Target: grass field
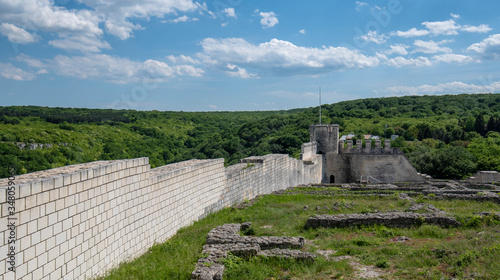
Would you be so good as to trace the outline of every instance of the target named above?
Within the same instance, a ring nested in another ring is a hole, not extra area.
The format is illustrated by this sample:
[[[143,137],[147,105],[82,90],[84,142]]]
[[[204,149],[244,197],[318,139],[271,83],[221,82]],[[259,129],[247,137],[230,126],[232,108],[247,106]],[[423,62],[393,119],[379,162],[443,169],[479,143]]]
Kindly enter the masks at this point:
[[[489,202],[419,199],[425,203],[429,203],[457,218],[463,225],[458,228],[443,228],[433,225],[424,224],[418,227],[404,229],[379,226],[370,227],[305,229],[304,225],[308,217],[318,214],[338,214],[380,212],[396,210],[404,211],[412,204],[408,201],[400,199],[397,195],[379,196],[346,195],[340,196],[308,195],[300,193],[315,189],[304,189],[279,195],[267,195],[257,199],[253,205],[240,209],[233,207],[212,214],[188,227],[182,229],[166,243],[155,245],[144,255],[129,263],[124,263],[104,277],[97,279],[189,279],[202,250],[208,232],[215,227],[227,223],[251,222],[256,236],[270,235],[279,236],[303,236],[307,240],[304,250],[316,253],[318,257],[314,263],[303,263],[299,261],[255,257],[244,259],[232,256],[225,260],[226,268],[223,279],[362,279],[364,270],[377,272],[378,279],[449,279],[453,277],[460,279],[500,279],[500,261],[496,261],[500,255],[500,223],[491,216],[481,217],[471,214],[475,212],[500,212],[500,205]],[[410,239],[404,242],[397,242],[397,238],[404,236]],[[335,187],[326,190],[337,191]],[[336,202],[339,207],[332,209]]]

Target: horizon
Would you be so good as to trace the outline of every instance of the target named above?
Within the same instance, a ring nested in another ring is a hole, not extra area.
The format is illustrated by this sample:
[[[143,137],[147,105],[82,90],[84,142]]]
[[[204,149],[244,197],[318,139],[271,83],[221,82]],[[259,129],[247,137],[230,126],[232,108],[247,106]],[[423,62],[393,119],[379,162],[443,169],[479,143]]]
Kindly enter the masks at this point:
[[[142,111],[227,112],[279,111],[318,107],[318,88],[322,88],[322,104],[334,104],[343,101],[385,97],[406,96],[473,94],[484,92],[500,92],[500,21],[497,13],[500,3],[492,0],[422,2],[407,0],[367,1],[318,1],[313,4],[290,0],[287,5],[266,1],[220,0],[207,2],[191,0],[148,0],[134,5],[115,0],[42,1],[22,0],[15,3],[0,0],[0,60],[1,106],[33,106],[98,109],[126,109]]]
[[[300,107],[287,109],[263,110],[252,110],[254,111],[247,110],[229,111],[231,110],[223,111],[217,111],[213,110],[209,111],[200,111],[178,110],[158,110],[154,109],[148,110],[131,109],[123,108],[99,108],[77,107],[52,106],[32,105],[0,105],[0,108],[5,107],[40,107],[56,109],[60,108],[63,109],[77,109],[100,110],[124,110],[142,112],[152,112],[156,111],[161,112],[170,112],[193,113],[242,113],[263,112],[261,113],[270,112],[284,112],[296,110],[304,110],[318,108],[321,106],[318,104],[316,106],[304,107]],[[403,96],[374,97],[371,97],[355,99],[340,101],[332,103],[322,103],[321,105],[332,105],[342,103],[342,102],[357,101],[369,99],[397,98],[408,97],[436,97],[436,95],[405,95]],[[490,93],[466,93],[448,94],[438,95],[442,97],[447,96],[472,95],[493,95],[497,94],[500,95],[500,92],[492,92]]]

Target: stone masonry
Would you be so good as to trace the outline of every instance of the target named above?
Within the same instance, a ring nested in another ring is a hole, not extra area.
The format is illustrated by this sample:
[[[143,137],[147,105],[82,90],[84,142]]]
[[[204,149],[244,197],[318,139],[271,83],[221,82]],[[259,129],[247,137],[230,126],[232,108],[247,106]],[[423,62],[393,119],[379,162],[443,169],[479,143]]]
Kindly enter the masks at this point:
[[[262,236],[258,237],[252,236],[242,236],[238,234],[241,229],[250,227],[251,223],[245,223],[241,224],[227,224],[217,227],[209,232],[206,243],[203,247],[203,253],[207,257],[203,257],[198,260],[195,270],[192,272],[191,279],[202,280],[221,280],[225,268],[221,261],[222,259],[226,258],[228,253],[240,257],[248,258],[254,256],[278,257],[283,258],[293,258],[304,261],[314,261],[316,255],[314,254],[292,249],[300,249],[304,246],[305,240],[303,237],[285,237]]]
[[[410,227],[422,223],[435,224],[444,227],[456,227],[460,225],[454,218],[438,213],[427,213],[423,214],[415,213],[378,213],[356,214],[323,215],[319,215],[309,218],[306,223],[306,227],[314,228],[323,227],[346,227],[362,225],[364,226],[379,225],[383,225],[389,227]]]
[[[7,226],[9,217],[16,220],[15,240],[16,280],[89,279],[103,274],[120,263],[138,257],[155,243],[163,242],[172,236],[182,227],[187,226],[210,213],[260,195],[302,184],[320,182],[321,162],[315,154],[307,163],[291,158],[287,155],[268,155],[241,160],[239,164],[225,168],[223,159],[187,161],[150,169],[148,157],[128,160],[102,161],[63,167],[14,177],[15,189],[11,196],[7,194],[8,179],[0,179],[0,280],[14,279],[14,274],[8,271],[8,237],[11,233]],[[10,197],[15,201],[15,211],[12,217],[8,211]],[[264,245],[266,239],[254,240]],[[269,238],[270,245],[277,241]]]

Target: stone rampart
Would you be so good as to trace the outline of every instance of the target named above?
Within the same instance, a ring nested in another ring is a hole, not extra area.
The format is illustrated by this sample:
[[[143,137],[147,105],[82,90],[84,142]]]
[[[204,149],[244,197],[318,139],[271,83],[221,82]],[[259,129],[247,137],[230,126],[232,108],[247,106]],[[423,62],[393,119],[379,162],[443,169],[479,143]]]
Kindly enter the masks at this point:
[[[316,155],[318,150],[318,146],[317,142],[313,141],[314,142],[310,142],[302,144],[301,148],[301,152],[300,159],[303,160],[308,160],[315,156]]]
[[[359,182],[361,178],[374,178],[374,181],[380,183],[407,182],[424,182],[427,178],[418,173],[408,160],[405,155],[399,152],[395,153],[387,153],[383,152],[383,148],[376,149],[371,149],[371,153],[362,152],[358,153],[353,152],[347,153],[341,153],[334,155],[327,155],[327,160],[325,166],[325,173],[335,176],[335,183]]]
[[[481,183],[492,182],[500,182],[500,173],[496,171],[478,171],[474,176],[469,178],[470,181],[475,182]]]
[[[121,262],[130,260],[144,253],[156,242],[163,242],[176,233],[178,229],[188,225],[212,212],[256,196],[302,184],[319,183],[321,179],[321,155],[316,155],[306,164],[287,155],[269,155],[245,159],[236,165],[225,168],[223,159],[187,161],[151,169],[147,157],[129,160],[103,161],[64,167],[17,176],[14,180],[16,188],[13,195],[15,206],[13,216],[8,211],[8,179],[0,179],[0,280],[15,279],[88,279],[103,274]],[[6,271],[11,266],[7,263],[8,243],[11,232],[7,225],[10,221],[15,221],[15,260],[16,274]]]
[[[339,141],[339,154],[366,154],[371,155],[388,154],[392,154],[405,155],[402,151],[396,148],[391,148],[391,140],[384,140],[384,147],[381,147],[381,141],[376,139],[375,143],[375,147],[371,147],[371,141],[366,141],[365,146],[366,147],[362,147],[362,141],[357,139],[355,147],[353,140],[348,140],[344,141]]]

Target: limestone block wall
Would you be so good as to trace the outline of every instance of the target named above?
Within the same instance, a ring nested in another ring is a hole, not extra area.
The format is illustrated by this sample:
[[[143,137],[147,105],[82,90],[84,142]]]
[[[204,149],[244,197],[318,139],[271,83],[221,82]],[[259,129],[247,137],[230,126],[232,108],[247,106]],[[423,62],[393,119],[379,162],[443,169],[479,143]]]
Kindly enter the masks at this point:
[[[355,153],[342,153],[335,155],[328,155],[325,171],[327,177],[333,175],[335,179],[335,183],[359,182],[361,176],[365,177],[370,176],[384,183],[399,182],[421,182],[426,180],[425,176],[420,175],[411,164],[404,154],[397,153],[395,154],[377,154]]]
[[[496,182],[500,181],[500,173],[499,173],[496,171],[478,171],[477,173],[472,176],[474,177],[469,178],[470,181],[475,182],[481,183],[492,182]]]
[[[283,154],[270,154],[272,155],[250,157],[240,160],[239,164],[231,166],[227,168],[227,185],[223,194],[223,206],[228,206],[246,199],[251,199],[261,194],[267,194],[275,191],[302,184],[312,183],[321,181],[321,155],[316,155],[312,157],[312,161],[306,163]]]
[[[300,159],[303,160],[308,160],[317,154],[318,146],[317,142],[313,141],[314,142],[310,142],[302,144],[301,149]]]
[[[149,240],[142,231],[145,225],[143,217],[147,202],[144,197],[148,183],[147,174],[149,167],[148,158],[105,162],[98,162],[33,173],[16,178],[15,201],[15,214],[11,215],[7,211],[8,207],[5,188],[5,179],[0,181],[2,188],[0,195],[1,210],[0,227],[0,279],[82,279],[101,273],[124,260],[123,256],[133,256],[142,250]],[[16,226],[15,251],[16,273],[8,272],[7,253],[8,249],[7,238],[11,233],[6,227],[8,218],[13,218]]]
[[[151,209],[147,218],[148,223],[146,236],[149,236],[149,240],[142,250],[147,250],[155,242],[163,242],[176,233],[178,229],[188,225],[213,211],[221,209],[221,203],[220,203],[222,192],[226,185],[226,180],[224,164],[224,159],[216,159],[212,160],[194,160],[168,165],[150,170],[149,185],[148,190],[145,196]]]
[[[140,256],[155,242],[165,241],[183,227],[188,225],[212,212],[259,195],[306,183],[317,183],[321,181],[322,155],[315,155],[307,162],[291,158],[287,155],[269,155],[260,157],[252,157],[242,160],[239,164],[225,168],[223,159],[203,160],[192,160],[150,169],[148,158],[112,161],[102,161],[65,167],[22,175],[14,179],[16,186],[14,194],[15,210],[12,216],[8,210],[8,179],[0,179],[0,280],[17,279],[89,279],[102,274],[122,262]],[[9,236],[12,232],[6,227],[13,218],[15,222],[15,261],[16,273],[8,272]]]

